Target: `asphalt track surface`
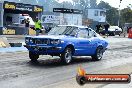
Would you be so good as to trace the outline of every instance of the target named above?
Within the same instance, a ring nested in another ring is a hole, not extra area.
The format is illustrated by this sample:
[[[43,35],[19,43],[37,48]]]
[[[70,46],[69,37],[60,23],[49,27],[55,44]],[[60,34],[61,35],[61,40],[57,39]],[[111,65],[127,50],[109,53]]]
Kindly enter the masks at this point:
[[[95,73],[101,70],[116,66],[132,62],[132,59],[126,59],[132,56],[132,41],[128,41],[130,42],[122,42],[114,43],[110,44],[109,48],[108,49],[104,54],[103,58],[101,61],[97,61],[95,62],[91,60],[91,57],[74,57],[73,62],[69,65],[64,65],[60,63],[60,59],[57,57],[45,56],[41,56],[38,61],[37,63],[32,63],[29,58],[28,56],[28,52],[18,52],[4,53],[0,53],[0,88],[34,88],[47,87],[52,84],[55,83],[63,81],[68,80],[75,77],[77,73],[77,67],[81,65],[87,72],[91,73]]]

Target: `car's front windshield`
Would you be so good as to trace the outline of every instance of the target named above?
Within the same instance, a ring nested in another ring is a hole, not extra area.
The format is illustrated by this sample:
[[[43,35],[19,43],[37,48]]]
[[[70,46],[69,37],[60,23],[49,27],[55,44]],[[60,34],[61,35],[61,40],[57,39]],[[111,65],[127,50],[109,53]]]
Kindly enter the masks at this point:
[[[70,26],[57,26],[53,28],[49,31],[48,35],[69,35],[73,34],[74,30],[73,32],[74,28]]]

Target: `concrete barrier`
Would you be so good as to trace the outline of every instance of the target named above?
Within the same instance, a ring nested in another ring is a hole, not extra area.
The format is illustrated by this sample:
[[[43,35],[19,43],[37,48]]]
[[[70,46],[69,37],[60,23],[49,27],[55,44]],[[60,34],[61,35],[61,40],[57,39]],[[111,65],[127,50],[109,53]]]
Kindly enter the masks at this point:
[[[10,45],[6,37],[0,37],[0,47],[5,47],[3,48],[10,47]]]

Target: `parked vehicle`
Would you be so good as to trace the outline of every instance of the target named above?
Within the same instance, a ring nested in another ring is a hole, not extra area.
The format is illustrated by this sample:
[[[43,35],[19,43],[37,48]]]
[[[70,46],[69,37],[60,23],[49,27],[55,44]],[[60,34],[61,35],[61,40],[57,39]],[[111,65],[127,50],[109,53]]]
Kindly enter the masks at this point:
[[[35,23],[32,18],[32,16],[31,18],[29,14],[6,14],[5,16],[7,20],[7,23],[11,23],[6,25],[12,25],[21,26],[25,26],[24,19],[25,19],[29,18],[30,24],[29,22],[30,26],[30,27],[34,27]],[[9,22],[10,21],[12,22]]]
[[[93,30],[90,28],[85,27],[81,26],[64,25],[60,25],[53,28],[51,30],[48,34],[48,35],[33,36],[29,36],[25,37],[25,41],[26,45],[25,46],[29,51],[29,56],[31,60],[32,61],[36,61],[39,57],[39,55],[47,55],[56,56],[60,56],[62,62],[66,64],[69,64],[72,60],[72,56],[91,56],[93,60],[97,61],[101,60],[102,57],[108,45],[108,42],[103,38],[99,35]]]
[[[112,36],[119,35],[119,37],[122,32],[122,29],[117,26],[110,26],[110,28],[108,30],[108,34]],[[104,35],[105,35],[105,29],[103,29],[104,30],[100,33]]]

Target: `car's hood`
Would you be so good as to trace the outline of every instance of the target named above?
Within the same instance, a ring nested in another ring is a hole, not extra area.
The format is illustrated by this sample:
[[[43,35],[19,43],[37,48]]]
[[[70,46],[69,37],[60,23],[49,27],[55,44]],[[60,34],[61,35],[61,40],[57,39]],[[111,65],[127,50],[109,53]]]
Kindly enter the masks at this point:
[[[71,38],[73,36],[60,35],[41,35],[37,36],[32,36],[32,38],[43,38],[56,39],[60,39],[67,38]],[[29,37],[31,37],[30,35]]]

